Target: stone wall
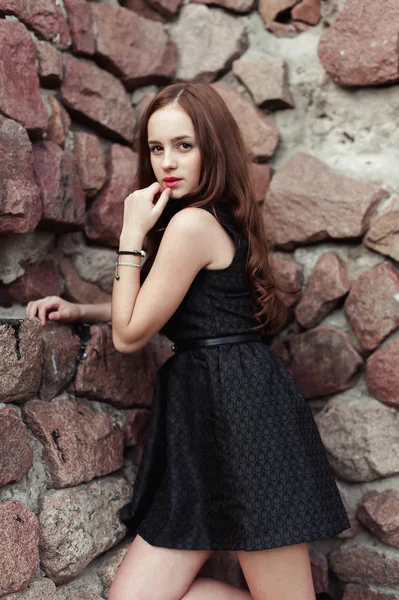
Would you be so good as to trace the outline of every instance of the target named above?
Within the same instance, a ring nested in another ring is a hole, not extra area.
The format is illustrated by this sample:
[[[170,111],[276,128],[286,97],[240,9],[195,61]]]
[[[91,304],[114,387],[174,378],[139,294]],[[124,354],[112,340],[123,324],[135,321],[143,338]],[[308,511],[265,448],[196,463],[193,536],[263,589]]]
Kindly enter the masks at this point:
[[[150,0],[96,1],[76,0],[0,0],[0,366],[0,574],[0,596],[20,600],[106,597],[113,576],[131,540],[118,519],[118,509],[129,500],[145,437],[155,371],[171,352],[161,335],[134,356],[119,355],[112,347],[109,324],[88,326],[42,325],[35,319],[23,319],[26,302],[47,295],[60,295],[77,302],[109,301],[124,197],[135,188],[137,121],[154,92],[169,81],[199,79],[213,83],[240,124],[252,161],[252,175],[272,250],[272,265],[278,279],[293,287],[301,283],[302,293],[288,297],[292,320],[272,346],[288,367],[312,407],[353,526],[338,537],[311,545],[316,591],[328,589],[344,600],[399,600],[399,378],[396,367],[399,359],[399,134],[396,125],[399,112],[398,62],[399,5],[397,0],[259,0]],[[218,552],[201,572],[245,586],[239,568],[231,555]]]

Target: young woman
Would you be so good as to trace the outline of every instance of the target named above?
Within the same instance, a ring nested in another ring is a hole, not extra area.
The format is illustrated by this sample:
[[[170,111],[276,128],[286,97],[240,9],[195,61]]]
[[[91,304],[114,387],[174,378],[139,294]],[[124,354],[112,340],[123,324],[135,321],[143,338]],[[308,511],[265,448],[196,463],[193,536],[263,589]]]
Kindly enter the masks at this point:
[[[27,315],[52,320],[108,321],[112,318],[113,341],[118,351],[131,354],[146,345],[159,330],[172,340],[174,353],[157,372],[149,432],[136,480],[133,501],[121,510],[121,519],[136,535],[117,573],[109,594],[109,600],[315,600],[307,542],[335,535],[350,526],[311,411],[283,365],[264,342],[263,336],[281,326],[285,315],[270,272],[260,212],[251,190],[243,142],[237,124],[213,87],[197,83],[166,86],[151,102],[141,120],[139,163],[139,190],[127,196],[111,305],[76,306],[58,298],[47,298],[28,304]],[[236,550],[250,592],[195,575],[214,550]],[[144,244],[150,254],[141,269],[140,255]]]

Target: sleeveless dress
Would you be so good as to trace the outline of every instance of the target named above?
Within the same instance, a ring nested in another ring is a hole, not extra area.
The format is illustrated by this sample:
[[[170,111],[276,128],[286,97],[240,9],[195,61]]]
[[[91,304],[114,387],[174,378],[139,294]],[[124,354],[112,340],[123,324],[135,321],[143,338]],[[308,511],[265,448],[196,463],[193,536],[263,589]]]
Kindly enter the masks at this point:
[[[336,535],[350,525],[311,410],[283,364],[265,343],[252,341],[188,350],[172,355],[157,372],[148,435],[136,478],[132,501],[121,510],[120,517],[130,530],[139,534],[151,545],[177,549],[208,550],[262,550],[311,541]],[[256,323],[245,272],[246,242],[237,231],[227,205],[217,202],[215,206],[219,220],[234,242],[236,250],[233,261],[227,268],[214,270],[203,269],[198,273],[181,304],[161,331],[172,341],[249,332]]]

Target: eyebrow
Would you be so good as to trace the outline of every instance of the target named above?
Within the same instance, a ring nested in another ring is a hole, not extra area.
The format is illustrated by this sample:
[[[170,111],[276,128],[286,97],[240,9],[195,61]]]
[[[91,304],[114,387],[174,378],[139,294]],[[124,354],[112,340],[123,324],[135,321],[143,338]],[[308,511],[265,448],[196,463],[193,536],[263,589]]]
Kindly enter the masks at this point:
[[[172,142],[176,142],[181,140],[184,139],[193,139],[192,136],[188,135],[181,135],[171,139]],[[152,144],[159,143],[157,144],[161,143],[155,140],[148,140],[148,144]]]

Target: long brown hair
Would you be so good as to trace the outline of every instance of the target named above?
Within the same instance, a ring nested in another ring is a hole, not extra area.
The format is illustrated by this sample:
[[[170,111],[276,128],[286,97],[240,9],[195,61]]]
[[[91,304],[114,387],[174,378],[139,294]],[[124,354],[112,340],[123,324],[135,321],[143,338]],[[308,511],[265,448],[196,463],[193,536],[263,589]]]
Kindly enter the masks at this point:
[[[139,137],[138,185],[140,189],[150,186],[156,179],[151,166],[148,144],[148,121],[153,113],[167,105],[176,102],[189,116],[193,123],[202,159],[202,166],[198,188],[173,203],[168,203],[157,223],[147,235],[147,248],[149,255],[142,269],[142,281],[146,277],[152,265],[166,225],[172,214],[183,207],[213,205],[216,201],[228,203],[230,211],[238,229],[247,241],[248,247],[246,270],[255,309],[255,317],[261,323],[254,329],[262,329],[267,335],[281,328],[286,319],[286,308],[277,292],[277,287],[268,260],[268,248],[260,209],[254,197],[249,176],[249,161],[239,127],[221,97],[210,85],[202,83],[178,83],[167,86],[158,93],[149,104],[143,114],[140,122]]]

